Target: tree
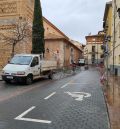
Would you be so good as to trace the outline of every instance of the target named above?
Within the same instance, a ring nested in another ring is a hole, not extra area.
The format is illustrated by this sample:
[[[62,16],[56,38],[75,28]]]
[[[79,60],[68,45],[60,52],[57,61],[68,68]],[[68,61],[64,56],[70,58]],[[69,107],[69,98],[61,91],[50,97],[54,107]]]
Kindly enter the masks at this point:
[[[32,53],[35,54],[44,54],[45,51],[44,46],[44,30],[43,23],[42,12],[40,0],[35,0],[34,9],[34,17],[33,21],[32,34]]]
[[[22,42],[31,37],[30,27],[28,23],[27,22],[19,21],[13,24],[11,24],[11,28],[8,32],[7,30],[4,34],[4,30],[3,32],[0,32],[0,35],[1,43],[5,45],[12,45],[11,57],[12,56],[14,56],[15,52],[15,46],[20,43],[24,43]]]

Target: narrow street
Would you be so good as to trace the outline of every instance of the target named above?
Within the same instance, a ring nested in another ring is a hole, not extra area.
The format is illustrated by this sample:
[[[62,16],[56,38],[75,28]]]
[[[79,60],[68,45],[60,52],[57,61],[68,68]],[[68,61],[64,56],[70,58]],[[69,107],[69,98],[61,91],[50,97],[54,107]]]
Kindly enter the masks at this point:
[[[78,74],[71,76],[58,80],[54,80],[42,79],[33,83],[33,84],[29,86],[23,85],[9,84],[5,84],[2,80],[0,83],[0,129],[109,129],[109,121],[105,102],[101,86],[99,79],[99,72],[94,69],[89,69],[91,70],[82,71]]]

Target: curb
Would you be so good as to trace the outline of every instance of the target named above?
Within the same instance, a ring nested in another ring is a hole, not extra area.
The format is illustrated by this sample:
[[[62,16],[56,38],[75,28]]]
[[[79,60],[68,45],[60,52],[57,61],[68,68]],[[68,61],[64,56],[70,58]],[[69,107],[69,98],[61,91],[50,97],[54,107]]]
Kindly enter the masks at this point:
[[[109,109],[106,97],[103,87],[101,87],[102,92],[105,103],[106,108],[107,112],[108,125],[109,129],[112,129],[111,124],[110,116],[109,112],[110,114]]]

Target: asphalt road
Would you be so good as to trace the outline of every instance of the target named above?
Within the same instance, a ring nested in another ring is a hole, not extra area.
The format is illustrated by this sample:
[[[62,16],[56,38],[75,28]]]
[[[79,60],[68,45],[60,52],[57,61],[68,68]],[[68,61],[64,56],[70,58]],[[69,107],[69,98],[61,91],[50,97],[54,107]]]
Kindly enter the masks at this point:
[[[54,80],[42,79],[33,83],[32,85],[28,86],[16,84],[5,84],[2,80],[0,83],[0,129],[109,129],[109,124],[107,111],[105,102],[101,87],[99,81],[99,73],[95,70],[86,70],[88,71],[83,71],[78,74],[62,79],[58,80]]]

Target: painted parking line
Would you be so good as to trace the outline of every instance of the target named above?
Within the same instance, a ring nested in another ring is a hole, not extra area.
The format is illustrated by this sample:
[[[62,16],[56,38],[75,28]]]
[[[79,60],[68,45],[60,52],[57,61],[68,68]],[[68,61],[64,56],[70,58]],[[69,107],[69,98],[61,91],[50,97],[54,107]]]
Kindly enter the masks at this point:
[[[24,116],[37,107],[33,106],[27,110],[15,118],[13,119],[23,121],[33,122],[42,123],[48,124],[52,123],[52,121],[44,120],[36,119],[28,118],[24,118]]]
[[[62,89],[68,86],[68,84],[73,83],[75,81],[73,80],[70,81],[64,85],[60,87],[62,88],[60,89]]]
[[[68,83],[71,85],[87,85],[91,83],[89,83]]]
[[[61,89],[62,89],[66,87],[69,83],[66,84],[61,87]]]
[[[69,85],[87,85],[89,83],[73,83],[69,82],[71,83],[67,83],[60,88],[62,89],[68,86]]]
[[[46,100],[50,98],[57,93],[55,92],[52,93],[48,96],[44,98]]]

